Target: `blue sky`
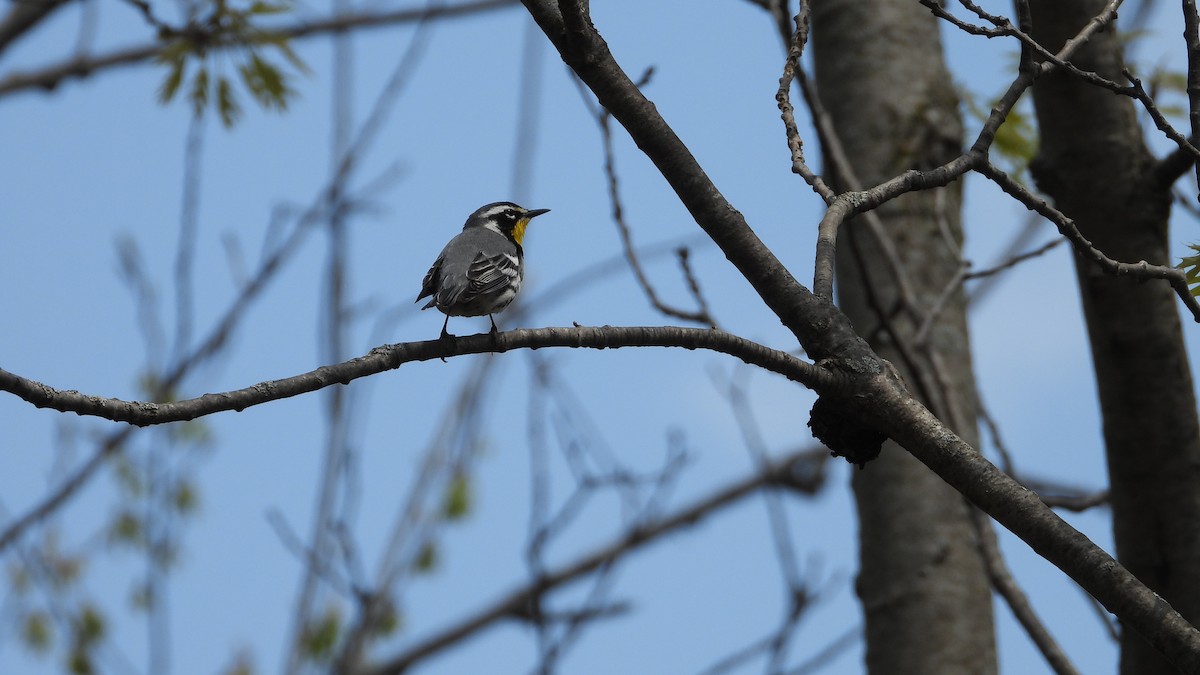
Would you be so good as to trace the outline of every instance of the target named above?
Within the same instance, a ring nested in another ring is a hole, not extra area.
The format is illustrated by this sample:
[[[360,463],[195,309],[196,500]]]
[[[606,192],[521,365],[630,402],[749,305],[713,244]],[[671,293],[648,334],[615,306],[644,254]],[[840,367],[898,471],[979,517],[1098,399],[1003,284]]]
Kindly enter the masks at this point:
[[[165,70],[144,64],[65,84],[53,93],[24,92],[0,100],[0,313],[9,318],[0,337],[1,367],[45,383],[104,396],[135,398],[147,357],[134,302],[119,276],[115,241],[124,236],[137,242],[169,327],[173,318],[171,280],[180,219],[188,106],[154,101]],[[528,231],[526,300],[589,264],[620,254],[602,174],[601,138],[565,68],[545,43],[529,195],[512,195],[519,56],[530,19],[518,8],[435,26],[419,65],[352,185],[359,189],[393,168],[399,175],[350,221],[350,297],[362,316],[350,329],[349,357],[381,343],[434,338],[443,318],[411,304],[427,266],[473,208],[509,197],[552,211]],[[170,598],[174,673],[212,673],[244,649],[262,673],[278,670],[301,565],[267,522],[277,512],[298,532],[308,533],[322,453],[322,396],[306,396],[210,418],[211,448],[170,462],[195,468],[201,508],[189,523]],[[528,408],[533,356],[514,353],[411,365],[349,386],[360,404],[352,437],[362,460],[354,532],[371,569],[450,398],[478,359],[499,360],[486,412],[489,433],[472,472],[474,509],[439,538],[439,568],[406,584],[403,632],[375,653],[384,657],[513,589],[528,578],[522,558],[529,512]],[[684,28],[677,6],[626,1],[594,4],[595,23],[628,73],[656,69],[646,93],[751,226],[801,280],[810,280],[820,200],[793,174],[774,99],[783,55],[766,14],[748,2],[706,3]],[[782,588],[761,498],[753,498],[633,556],[617,573],[613,597],[633,603],[630,614],[592,626],[562,661],[566,673],[695,672],[769,633],[783,615]],[[1062,247],[1017,269],[972,315],[971,328],[981,392],[1024,471],[1091,488],[1105,484],[1095,390],[1068,252]],[[312,73],[295,81],[300,97],[286,114],[263,113],[245,100],[246,116],[230,131],[209,119],[204,132],[195,284],[196,331],[203,335],[236,291],[222,240],[233,236],[253,262],[277,206],[309,204],[330,173],[331,48],[324,38],[296,44]],[[564,352],[540,351],[558,382],[576,395],[613,455],[642,472],[661,467],[671,433],[681,431],[692,458],[668,504],[669,511],[749,473],[753,465],[718,384],[740,368],[725,356],[681,351]],[[317,342],[326,237],[318,231],[252,309],[234,338],[232,350],[185,382],[187,395],[226,390],[310,370],[322,362]],[[856,534],[846,466],[834,463],[826,490],[816,499],[785,500],[802,568],[822,581],[826,596],[800,625],[789,662],[799,662],[860,622],[853,591]],[[7,514],[22,513],[111,425],[47,412],[0,396],[0,502]],[[1081,672],[1111,670],[1115,653],[1080,593],[1021,543],[1002,535],[1009,563]],[[653,167],[618,128],[615,141],[627,216],[639,245],[694,238],[698,230]],[[551,305],[531,307],[520,325],[662,324],[624,268]],[[723,328],[789,350],[791,337],[711,245],[698,244],[691,257],[702,286]],[[99,554],[85,574],[87,593],[114,615],[113,643],[143,673],[146,631],[127,596],[143,565],[133,553]],[[804,422],[813,396],[777,376],[756,372],[744,380],[767,446],[778,454],[810,442]],[[422,673],[525,672],[534,664],[535,642],[521,625],[506,624],[427,664]],[[1025,211],[976,178],[967,179],[967,257],[986,267],[1025,222]],[[366,33],[355,39],[351,112],[360,123],[414,33],[411,27]],[[944,32],[952,71],[961,86],[986,98],[1002,91],[1012,45]],[[80,10],[74,6],[0,59],[0,76],[64,58],[79,33]],[[621,525],[621,506],[609,496],[588,505],[578,526],[549,551],[558,564],[606,543]],[[63,511],[63,541],[81,547],[115,508],[114,480],[105,474]],[[98,6],[94,50],[142,42],[149,31],[129,6]],[[1003,673],[1040,672],[1042,663],[1001,604],[996,605]],[[1182,63],[1177,20],[1162,16],[1137,56],[1143,63]],[[27,656],[4,623],[0,635],[0,672],[53,672],[58,663]],[[666,300],[688,307],[687,291],[670,256],[647,260],[648,274]],[[1067,517],[1099,543],[1112,548],[1104,513]],[[56,456],[55,434],[66,424],[82,439],[73,457]],[[827,673],[860,671],[861,644],[838,659]],[[561,460],[555,460],[553,499],[561,502],[571,485]],[[1192,220],[1176,216],[1175,247],[1197,240]],[[461,334],[486,330],[487,319],[456,319],[450,329]],[[1194,351],[1200,332],[1187,321],[1187,341]],[[812,133],[803,129],[813,163],[818,158]]]

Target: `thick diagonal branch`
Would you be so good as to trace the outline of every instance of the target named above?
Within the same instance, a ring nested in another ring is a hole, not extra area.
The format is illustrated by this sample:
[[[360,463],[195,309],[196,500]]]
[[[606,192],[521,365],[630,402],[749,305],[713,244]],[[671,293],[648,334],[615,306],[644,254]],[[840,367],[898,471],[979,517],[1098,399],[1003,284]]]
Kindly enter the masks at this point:
[[[696,220],[815,359],[837,357],[840,368],[864,367],[844,382],[854,389],[840,391],[845,413],[890,436],[968,498],[1062,570],[1187,672],[1200,672],[1200,633],[1089,539],[1063,521],[1037,498],[984,459],[917,402],[853,330],[844,316],[830,302],[819,299],[797,282],[746,225],[744,219],[722,196],[681,141],[615,61],[580,0],[522,0],[567,64],[574,70],[652,160]],[[934,183],[947,170],[942,169],[909,181]]]

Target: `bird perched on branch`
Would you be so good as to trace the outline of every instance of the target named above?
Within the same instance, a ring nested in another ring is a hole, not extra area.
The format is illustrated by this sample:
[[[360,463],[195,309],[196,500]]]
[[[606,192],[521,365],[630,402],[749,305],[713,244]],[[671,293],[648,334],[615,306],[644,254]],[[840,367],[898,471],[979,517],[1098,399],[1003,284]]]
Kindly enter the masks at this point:
[[[527,209],[510,202],[498,202],[484,205],[469,216],[461,233],[450,240],[424,277],[417,302],[429,296],[429,302],[421,310],[435,307],[446,315],[440,338],[451,336],[447,330],[450,316],[490,316],[493,335],[498,331],[492,315],[505,309],[519,293],[523,278],[523,240],[526,228],[532,218],[547,213],[549,209]]]

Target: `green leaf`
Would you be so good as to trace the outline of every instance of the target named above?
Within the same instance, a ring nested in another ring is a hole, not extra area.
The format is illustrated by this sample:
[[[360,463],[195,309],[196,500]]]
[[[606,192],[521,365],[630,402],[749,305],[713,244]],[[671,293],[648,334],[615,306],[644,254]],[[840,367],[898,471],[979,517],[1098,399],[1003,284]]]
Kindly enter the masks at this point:
[[[184,76],[186,63],[183,59],[179,59],[172,62],[167,76],[160,87],[158,93],[158,100],[161,104],[165,104],[171,101],[177,93]]]
[[[258,53],[252,53],[248,62],[242,65],[239,69],[244,83],[247,88],[255,97],[264,108],[286,109],[287,99],[291,92],[281,71],[274,65],[266,61]]]
[[[174,493],[172,496],[172,504],[175,510],[181,514],[188,514],[194,512],[198,504],[198,500],[196,492],[189,482],[181,480],[175,487]]]
[[[1195,297],[1200,296],[1200,245],[1194,244],[1188,244],[1188,248],[1192,250],[1197,255],[1183,257],[1177,267],[1185,272],[1185,278],[1188,284],[1191,288],[1191,294]]]
[[[1003,168],[1019,182],[1025,183],[1025,176],[1029,165],[1036,155],[1039,145],[1038,133],[1031,116],[1024,107],[1018,106],[1010,110],[1004,121],[997,130],[992,147],[996,156],[1003,161]],[[961,96],[969,116],[981,122],[987,120],[995,101],[985,103],[979,100],[977,96],[968,90],[960,88]]]
[[[249,653],[242,652],[236,655],[232,664],[222,671],[222,675],[253,675],[254,672],[253,661]]]
[[[385,637],[394,633],[402,624],[401,618],[394,604],[389,600],[385,600],[386,604],[382,610],[379,618],[373,628],[373,634],[380,637]]]
[[[190,96],[191,101],[193,105],[193,114],[198,117],[202,115],[207,105],[209,94],[209,75],[207,67],[201,67],[193,80]]]
[[[227,78],[222,77],[219,82],[217,88],[218,100],[218,111],[223,124],[227,128],[232,127],[240,116],[241,112],[240,106],[237,102],[231,86]]]
[[[29,571],[22,565],[15,563],[11,563],[8,569],[9,584],[11,589],[19,595],[23,595],[29,591],[32,586]]]
[[[158,93],[159,100],[164,103],[173,100],[187,79],[190,59],[198,61],[198,73],[191,79],[189,95],[194,114],[198,116],[215,100],[217,111],[225,127],[232,127],[241,116],[241,108],[226,75],[211,52],[218,47],[230,47],[237,73],[247,90],[262,108],[283,111],[296,93],[288,83],[288,73],[265,57],[261,49],[273,47],[296,72],[307,74],[311,71],[290,46],[289,37],[273,29],[257,27],[253,22],[254,18],[285,13],[294,9],[294,0],[251,0],[245,9],[230,7],[226,0],[211,0],[203,16],[197,18],[196,23],[203,30],[204,40],[176,37],[167,41],[155,59],[169,67]],[[215,92],[209,90],[215,80]]]
[[[1187,77],[1186,73],[1180,71],[1161,69],[1155,70],[1152,74],[1150,80],[1152,86],[1177,93],[1185,93],[1187,88]]]
[[[68,659],[68,670],[75,675],[92,675],[94,672],[91,662],[90,654],[82,648],[77,647],[70,652]]]
[[[24,618],[21,629],[22,639],[27,647],[38,653],[46,653],[50,648],[53,638],[53,626],[49,616],[46,612],[40,610],[29,613]]]
[[[116,516],[109,527],[108,537],[111,542],[139,546],[144,543],[144,532],[141,518],[130,511],[123,511]]]
[[[431,542],[427,542],[422,548],[414,563],[414,570],[418,572],[423,572],[427,573],[433,571],[436,567],[438,560],[438,556],[436,546]]]
[[[79,645],[90,646],[103,638],[106,631],[106,624],[104,618],[93,605],[85,604],[81,609],[79,614],[74,623],[75,638]]]
[[[83,563],[79,558],[75,558],[64,556],[56,556],[51,559],[49,569],[51,575],[51,579],[56,586],[64,588],[73,585],[79,578],[83,567]]]
[[[463,518],[469,513],[471,506],[471,488],[468,476],[464,473],[457,473],[448,487],[443,504],[443,514],[447,520],[457,520]]]
[[[165,44],[161,49],[155,59],[162,63],[174,63],[184,61],[190,53],[194,52],[193,46],[190,41],[183,39],[178,39]]]
[[[324,660],[330,656],[339,636],[341,622],[339,613],[332,607],[327,609],[323,617],[307,626],[301,639],[301,645],[306,655],[315,660]]]
[[[285,36],[283,39],[273,44],[290,64],[299,72],[306,75],[311,74],[311,70],[303,60],[295,53]]]
[[[268,15],[284,13],[291,9],[288,2],[270,3],[262,0],[258,0],[252,3],[247,13],[253,15]]]

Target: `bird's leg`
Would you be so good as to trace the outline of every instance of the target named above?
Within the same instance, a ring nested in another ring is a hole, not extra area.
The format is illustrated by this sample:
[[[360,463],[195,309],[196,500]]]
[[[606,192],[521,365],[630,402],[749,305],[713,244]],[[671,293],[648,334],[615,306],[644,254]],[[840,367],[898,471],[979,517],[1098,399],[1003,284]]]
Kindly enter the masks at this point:
[[[506,351],[506,346],[502,345],[498,329],[493,316],[489,313],[489,318],[492,324],[490,334],[494,346],[498,352],[502,352]]]
[[[450,335],[447,330],[449,315],[447,315],[439,338],[440,341],[452,340],[454,336]],[[440,358],[444,364],[447,361],[444,356]]]

